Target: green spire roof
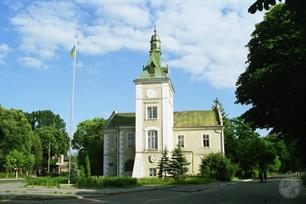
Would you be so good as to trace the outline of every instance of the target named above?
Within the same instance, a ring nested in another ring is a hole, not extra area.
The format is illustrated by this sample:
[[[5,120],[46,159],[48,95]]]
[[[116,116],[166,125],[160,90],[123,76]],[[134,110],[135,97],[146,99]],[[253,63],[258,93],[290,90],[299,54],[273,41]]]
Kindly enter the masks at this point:
[[[161,42],[159,37],[156,33],[156,29],[155,29],[150,42],[151,46],[149,59],[144,67],[140,77],[140,79],[160,78],[162,78],[167,77],[168,69],[168,67],[162,67],[161,64],[161,53],[160,44]]]

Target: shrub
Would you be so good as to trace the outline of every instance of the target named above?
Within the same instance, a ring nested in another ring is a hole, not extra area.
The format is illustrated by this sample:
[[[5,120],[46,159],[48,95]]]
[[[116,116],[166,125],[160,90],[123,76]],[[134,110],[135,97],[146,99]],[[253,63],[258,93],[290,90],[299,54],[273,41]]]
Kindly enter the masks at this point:
[[[191,185],[205,184],[210,183],[216,181],[215,179],[199,177],[194,176],[192,177],[186,177],[186,178],[182,180],[176,180],[172,178],[163,179],[153,178],[142,178],[138,179],[138,183],[141,185]]]
[[[103,185],[105,186],[109,186],[124,187],[128,186],[135,185],[137,184],[137,180],[136,178],[128,177],[104,177],[103,181]]]
[[[68,182],[68,179],[65,177],[48,177],[32,178],[28,177],[26,180],[27,185],[30,186],[42,186],[55,187],[60,185],[58,184],[63,184]]]
[[[212,153],[207,156],[208,157],[202,158],[202,159],[200,167],[200,175],[203,177],[212,178],[217,179],[223,181],[231,181],[234,176],[237,169],[236,165],[232,164],[230,160],[225,157],[222,153]]]
[[[124,176],[117,177],[113,177],[109,176],[111,177],[101,177],[79,178],[76,183],[78,187],[120,187],[125,187],[132,186],[137,184],[137,179],[135,178]]]

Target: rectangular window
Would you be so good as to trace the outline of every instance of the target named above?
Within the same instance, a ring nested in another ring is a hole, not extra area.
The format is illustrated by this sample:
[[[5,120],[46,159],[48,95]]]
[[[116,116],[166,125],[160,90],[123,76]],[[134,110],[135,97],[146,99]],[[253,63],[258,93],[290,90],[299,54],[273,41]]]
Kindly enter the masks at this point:
[[[128,139],[127,144],[128,142],[128,147],[132,147],[135,146],[135,134],[128,134]]]
[[[149,175],[150,177],[154,177],[157,176],[157,172],[156,168],[149,168]]]
[[[147,109],[147,119],[157,119],[157,106],[148,106]]]
[[[203,147],[209,147],[209,135],[205,135],[207,134],[203,135]]]
[[[158,147],[158,132],[155,130],[151,130],[149,131],[148,132],[148,149],[157,149]]]
[[[183,147],[184,147],[184,135],[178,135],[177,138],[178,146]]]

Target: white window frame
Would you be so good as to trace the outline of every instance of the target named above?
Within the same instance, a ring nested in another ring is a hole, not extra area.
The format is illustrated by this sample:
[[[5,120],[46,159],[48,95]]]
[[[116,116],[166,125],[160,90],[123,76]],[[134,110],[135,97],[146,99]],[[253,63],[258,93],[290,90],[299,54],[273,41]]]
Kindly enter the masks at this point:
[[[134,147],[135,145],[135,133],[128,133],[127,140],[127,146],[130,147]],[[131,142],[132,140],[133,144],[131,144]]]
[[[158,139],[159,131],[155,129],[151,129],[147,130],[147,149],[150,150],[158,150]],[[151,131],[152,133],[154,132],[156,133],[155,138],[153,136],[154,135],[150,135]],[[153,139],[155,139],[155,142],[152,140]],[[150,138],[151,136],[154,138]],[[152,143],[152,148],[151,146]]]
[[[155,168],[149,168],[149,176],[152,177],[156,177],[157,175],[157,169]]]
[[[202,139],[201,137],[202,141],[201,140],[202,144],[202,147],[205,148],[209,148],[210,146],[210,135],[208,134],[202,134]],[[209,144],[207,146],[204,144],[207,144],[203,141],[205,141]]]
[[[185,146],[185,135],[181,134],[178,134],[177,137],[177,143],[178,147],[180,143],[180,138],[178,137],[182,136],[183,139],[181,140],[183,141],[182,144],[184,145],[180,146],[180,147],[184,148]]]
[[[147,105],[146,106],[146,119],[149,120],[154,120],[158,119],[158,114],[159,116],[158,111],[158,105],[154,104],[149,104]],[[154,112],[153,108],[156,108],[156,117],[154,117]],[[150,110],[149,112],[149,108],[152,108],[151,112]],[[153,117],[148,117],[151,116]]]

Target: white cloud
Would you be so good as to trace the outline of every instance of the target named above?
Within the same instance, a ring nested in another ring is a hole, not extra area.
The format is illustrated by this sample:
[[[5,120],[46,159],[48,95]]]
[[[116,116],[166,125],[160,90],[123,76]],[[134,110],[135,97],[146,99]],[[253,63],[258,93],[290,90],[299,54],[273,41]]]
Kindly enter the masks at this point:
[[[98,18],[109,18],[113,25],[114,24],[121,25],[123,24],[135,27],[145,27],[149,25],[150,23],[150,15],[148,9],[149,8],[145,6],[145,4],[137,2],[131,3],[132,2],[126,3],[127,2],[103,3],[97,3],[96,1],[97,11],[96,13]]]
[[[4,61],[8,53],[11,49],[7,44],[0,44],[0,65],[5,65],[5,62]]]
[[[77,25],[74,20],[77,11],[77,7],[73,4],[67,2],[59,1],[52,2],[35,2],[26,8],[24,12],[18,14],[10,20],[15,27],[22,35],[21,49],[27,52],[32,53],[38,54],[42,58],[50,58],[54,56],[56,51],[60,46],[64,46],[66,48],[71,47],[71,42],[73,42],[74,35],[77,33]]]
[[[263,13],[252,15],[247,13],[247,8],[253,1],[229,1],[218,1],[135,1],[88,1],[90,2],[80,1],[70,3],[62,1],[42,2],[35,2],[27,7],[23,13],[19,13],[11,19],[12,23],[21,34],[21,48],[28,53],[38,55],[42,59],[54,57],[58,49],[62,48],[70,50],[75,33],[79,33],[79,52],[88,55],[98,55],[123,49],[127,49],[147,52],[149,48],[149,40],[154,26],[156,23],[158,32],[161,38],[163,55],[170,68],[177,68],[182,69],[190,73],[192,79],[207,81],[217,88],[234,88],[238,75],[244,71],[247,52],[245,45],[249,39],[255,23],[259,22],[262,17]]]
[[[36,70],[42,71],[43,70],[47,70],[48,68],[49,67],[45,64],[39,59],[31,57],[21,57],[16,60],[22,65],[24,65],[28,67],[32,68]]]

